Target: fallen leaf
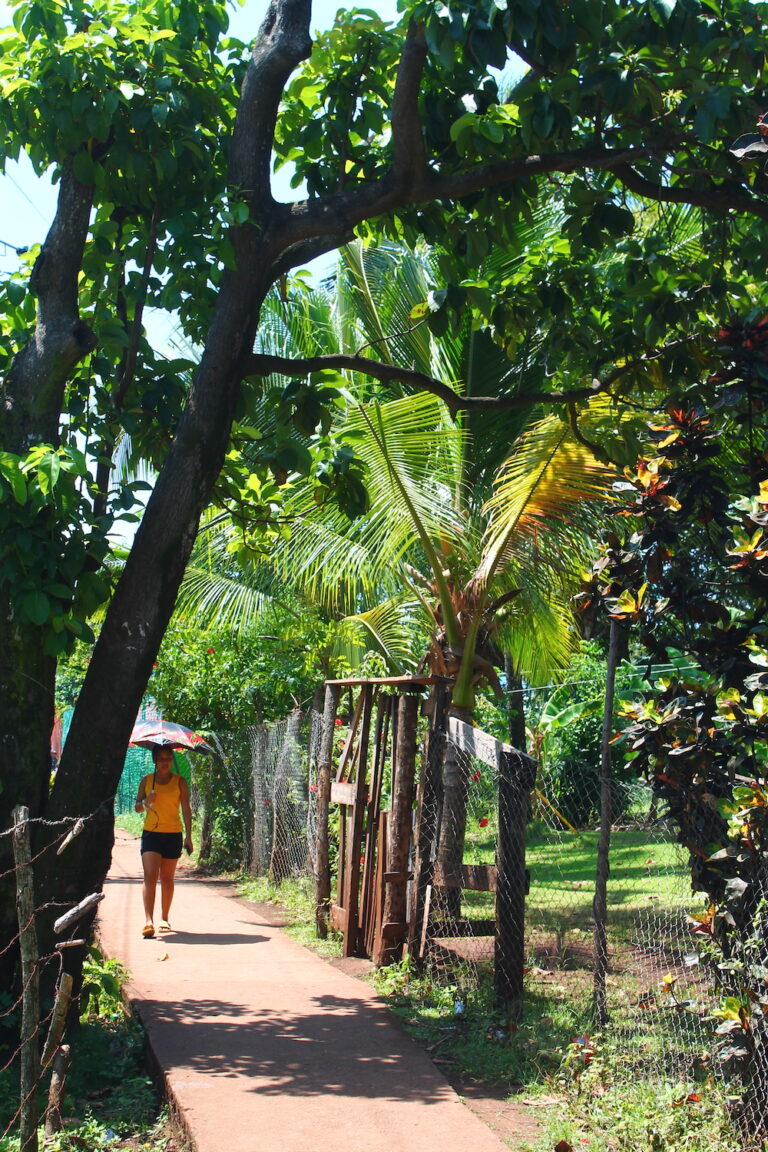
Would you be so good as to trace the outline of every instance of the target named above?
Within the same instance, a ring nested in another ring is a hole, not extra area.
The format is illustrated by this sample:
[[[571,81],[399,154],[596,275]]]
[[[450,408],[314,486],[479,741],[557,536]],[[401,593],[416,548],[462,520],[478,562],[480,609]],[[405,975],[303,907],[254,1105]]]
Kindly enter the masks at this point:
[[[169,955],[170,954],[166,953],[161,956],[157,957],[157,960],[161,962],[166,960],[169,959]]]

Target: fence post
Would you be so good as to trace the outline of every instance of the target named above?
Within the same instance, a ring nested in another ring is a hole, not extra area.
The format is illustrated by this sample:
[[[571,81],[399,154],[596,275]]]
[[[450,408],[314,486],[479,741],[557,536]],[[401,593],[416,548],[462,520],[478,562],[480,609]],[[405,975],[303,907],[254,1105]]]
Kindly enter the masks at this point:
[[[317,764],[317,813],[316,866],[316,927],[318,936],[323,939],[327,938],[329,913],[331,900],[331,884],[329,854],[329,831],[328,824],[336,714],[341,690],[339,685],[326,684],[320,743]]]
[[[611,737],[615,688],[615,680],[620,648],[620,625],[616,619],[611,619],[601,743],[600,792],[600,828],[598,844],[593,909],[594,932],[593,939],[593,1016],[597,1025],[604,1026],[608,1020],[606,981],[608,962],[607,935],[607,886],[610,867],[609,860],[613,803],[611,761]]]
[[[525,899],[528,885],[525,864],[525,844],[530,792],[534,785],[537,765],[533,759],[520,752],[501,750],[498,757],[499,829],[497,851],[497,870],[495,957],[495,1005],[504,1012],[512,1023],[519,1023],[522,1018],[523,998],[523,977],[525,962]]]
[[[38,1030],[39,1026],[39,993],[38,950],[35,918],[33,876],[29,827],[29,809],[19,805],[13,812],[13,845],[16,874],[17,894],[16,898],[19,932],[22,990],[20,1103],[20,1152],[37,1152],[38,1101],[37,1096],[40,1066]]]

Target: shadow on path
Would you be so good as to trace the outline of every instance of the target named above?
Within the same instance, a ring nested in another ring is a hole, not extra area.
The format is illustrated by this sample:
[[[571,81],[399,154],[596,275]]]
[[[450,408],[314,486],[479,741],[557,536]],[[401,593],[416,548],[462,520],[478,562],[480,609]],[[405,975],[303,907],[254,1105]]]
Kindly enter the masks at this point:
[[[142,1001],[140,1013],[160,1036],[184,1033],[183,1051],[173,1051],[173,1061],[178,1073],[185,1068],[209,1076],[259,1078],[258,1085],[244,1090],[270,1095],[316,1096],[335,1093],[363,1098],[434,1103],[445,1099],[446,1092],[431,1070],[414,1074],[414,1063],[402,1056],[402,1036],[381,1008],[327,994],[312,999],[313,1009],[302,1013],[256,1008],[220,1000]],[[182,1023],[183,1029],[162,1028]]]

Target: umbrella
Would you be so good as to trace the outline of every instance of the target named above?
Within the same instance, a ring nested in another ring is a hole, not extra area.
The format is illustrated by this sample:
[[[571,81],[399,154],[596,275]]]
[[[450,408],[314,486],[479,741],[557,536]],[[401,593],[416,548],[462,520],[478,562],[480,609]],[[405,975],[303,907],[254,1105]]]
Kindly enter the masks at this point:
[[[166,746],[175,749],[181,749],[210,754],[214,753],[212,747],[199,735],[185,726],[160,719],[136,722],[129,741],[129,746],[149,748]]]

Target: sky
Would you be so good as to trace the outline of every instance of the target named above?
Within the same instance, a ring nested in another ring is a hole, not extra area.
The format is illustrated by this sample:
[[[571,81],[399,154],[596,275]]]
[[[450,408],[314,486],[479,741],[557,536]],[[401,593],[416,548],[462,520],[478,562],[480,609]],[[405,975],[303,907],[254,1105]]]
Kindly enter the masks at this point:
[[[18,267],[17,248],[27,247],[43,241],[55,209],[56,190],[46,178],[37,178],[27,160],[23,158],[20,163],[9,163],[4,174],[0,174],[0,275],[7,275]],[[243,4],[233,5],[229,33],[245,41],[252,39],[257,32],[268,6],[267,0],[248,0]],[[320,31],[330,26],[340,5],[334,0],[314,0],[312,27]],[[300,195],[300,190],[289,189],[290,173],[286,167],[275,177],[275,191],[277,196],[288,200]],[[376,10],[381,17],[388,20],[397,19],[396,0],[377,0]],[[10,24],[12,15],[11,5],[0,2],[0,28]]]

